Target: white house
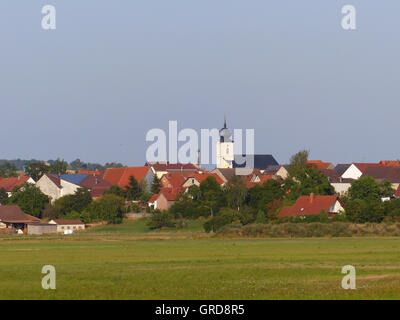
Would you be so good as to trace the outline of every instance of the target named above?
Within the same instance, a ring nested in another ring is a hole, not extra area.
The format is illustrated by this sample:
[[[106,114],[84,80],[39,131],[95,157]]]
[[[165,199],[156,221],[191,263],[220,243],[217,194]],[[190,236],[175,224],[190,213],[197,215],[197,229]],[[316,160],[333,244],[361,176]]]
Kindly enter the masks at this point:
[[[79,220],[67,220],[59,219],[56,219],[49,221],[50,226],[51,225],[57,225],[57,232],[65,233],[63,232],[69,230],[76,231],[81,231],[85,229],[85,224]]]
[[[353,163],[342,173],[341,177],[346,179],[347,178],[352,179],[356,179],[360,178],[365,170],[370,167],[376,167],[380,165],[377,163]]]
[[[45,174],[36,182],[36,186],[45,194],[49,197],[52,203],[58,199],[64,196],[73,194],[81,187],[74,183],[64,180],[53,175]]]

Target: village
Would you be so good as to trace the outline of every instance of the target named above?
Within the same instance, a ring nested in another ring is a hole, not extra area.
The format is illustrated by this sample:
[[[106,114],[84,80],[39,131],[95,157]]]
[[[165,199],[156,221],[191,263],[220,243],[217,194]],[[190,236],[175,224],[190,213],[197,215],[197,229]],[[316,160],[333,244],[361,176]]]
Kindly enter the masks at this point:
[[[88,170],[83,168],[71,169],[65,161],[57,160],[52,164],[41,162],[29,163],[20,173],[9,163],[2,164],[0,183],[0,231],[9,233],[36,235],[53,233],[68,234],[84,231],[90,222],[122,223],[125,218],[149,218],[152,228],[184,227],[185,219],[205,219],[205,231],[218,231],[222,226],[238,221],[243,225],[251,223],[266,223],[299,219],[317,221],[330,219],[360,223],[369,222],[396,221],[400,216],[400,207],[397,201],[400,196],[400,160],[383,160],[376,163],[345,163],[334,164],[320,160],[308,160],[308,151],[302,151],[293,156],[289,164],[279,164],[271,154],[253,154],[253,166],[250,171],[242,171],[245,165],[237,163],[231,133],[225,122],[224,126],[220,131],[220,139],[217,143],[217,167],[207,172],[199,163],[146,162],[143,166],[133,167],[117,166],[104,169]]]

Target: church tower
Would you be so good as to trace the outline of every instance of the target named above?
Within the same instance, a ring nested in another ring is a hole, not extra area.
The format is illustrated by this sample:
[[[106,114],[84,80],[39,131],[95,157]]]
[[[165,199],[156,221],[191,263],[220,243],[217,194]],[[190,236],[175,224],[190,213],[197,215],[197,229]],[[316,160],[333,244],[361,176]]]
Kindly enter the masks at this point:
[[[232,134],[231,130],[227,128],[226,121],[226,117],[224,120],[224,126],[219,132],[220,140],[217,144],[217,168],[233,168],[234,152],[234,143],[231,138]]]

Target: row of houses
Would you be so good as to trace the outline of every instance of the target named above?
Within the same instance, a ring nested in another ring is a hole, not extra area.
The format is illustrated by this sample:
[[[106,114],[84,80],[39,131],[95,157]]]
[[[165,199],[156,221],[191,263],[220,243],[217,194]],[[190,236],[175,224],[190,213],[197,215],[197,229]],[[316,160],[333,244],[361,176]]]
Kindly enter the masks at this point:
[[[78,173],[57,175],[51,174],[45,174],[36,182],[31,178],[24,175],[10,178],[0,178],[0,189],[4,188],[10,196],[13,188],[28,183],[36,184],[44,194],[50,198],[52,202],[66,195],[74,194],[80,188],[87,188],[91,193],[93,199],[100,197],[105,191],[114,185],[124,188],[128,185],[131,175],[144,185],[149,192],[155,176],[159,177],[162,187],[161,191],[149,200],[148,205],[154,209],[167,210],[177,199],[178,194],[186,191],[192,185],[198,185],[210,176],[214,177],[220,186],[224,186],[233,175],[241,174],[240,168],[217,168],[209,172],[195,164],[164,163],[154,162],[138,167],[110,168],[104,171],[78,171]],[[346,193],[354,180],[364,176],[370,176],[380,182],[386,180],[390,182],[395,190],[394,196],[400,196],[400,161],[381,161],[377,163],[361,163],[339,164],[335,166],[331,163],[318,160],[309,160],[309,164],[322,172],[327,178],[335,190],[337,195],[329,198],[322,198],[310,195],[308,199],[300,198],[299,203],[306,202],[312,204],[316,211],[321,211],[317,204],[324,203],[324,210],[331,213],[340,210],[337,197]],[[280,165],[270,159],[259,158],[256,168],[250,173],[244,170],[243,178],[248,188],[263,184],[270,179],[283,180],[289,176],[287,165]],[[287,215],[289,208],[281,211],[281,215]],[[306,209],[300,204],[301,208]]]
[[[308,164],[319,170],[322,174],[326,176],[336,193],[336,195],[330,196],[319,196],[315,195],[303,196],[299,198],[293,206],[286,207],[279,213],[279,217],[302,214],[318,214],[323,210],[331,215],[336,214],[344,210],[340,196],[346,194],[350,187],[352,182],[362,177],[367,176],[374,178],[377,182],[389,181],[395,191],[393,196],[400,197],[400,161],[381,161],[377,163],[362,163],[340,164],[334,166],[332,163],[319,160],[309,160]],[[179,193],[184,192],[192,185],[198,185],[209,176],[214,176],[221,186],[225,185],[233,175],[238,174],[238,169],[226,168],[217,168],[209,172],[188,173],[184,172],[167,173],[161,176],[161,180],[163,187],[161,191],[150,199],[149,206],[161,210],[167,210],[176,202],[176,198]],[[242,175],[248,188],[263,184],[270,179],[283,180],[287,178],[289,174],[287,165],[269,165],[263,169],[255,169],[249,174]]]
[[[210,172],[199,170],[196,172],[169,172],[161,176],[161,180],[162,188],[160,192],[156,194],[149,200],[148,205],[154,209],[163,210],[168,210],[176,201],[179,194],[187,191],[193,185],[199,186],[201,182],[209,177],[213,177],[220,186],[222,187],[235,175],[241,174],[240,169],[228,168],[217,168]],[[278,168],[275,173],[269,172],[264,170],[254,169],[249,175],[246,170],[246,174],[241,176],[244,180],[248,189],[249,188],[263,184],[270,179],[282,180],[287,177],[288,174],[286,168],[284,172]]]

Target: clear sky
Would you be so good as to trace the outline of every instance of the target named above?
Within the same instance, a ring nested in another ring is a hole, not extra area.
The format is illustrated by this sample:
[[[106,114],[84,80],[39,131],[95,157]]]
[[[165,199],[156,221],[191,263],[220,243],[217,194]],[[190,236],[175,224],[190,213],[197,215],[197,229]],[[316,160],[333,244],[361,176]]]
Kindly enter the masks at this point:
[[[145,162],[146,132],[153,128],[168,128],[168,120],[177,120],[180,128],[221,128],[225,113],[231,128],[255,128],[256,153],[272,153],[280,163],[286,163],[292,154],[304,148],[311,150],[311,158],[334,162],[371,161],[400,158],[399,146],[400,36],[400,1],[349,0],[345,1],[296,0],[196,0],[1,0],[0,5],[0,158],[37,158],[46,160],[59,157],[69,161],[79,158],[83,161],[98,162],[118,161],[130,165],[141,165]],[[350,3],[357,8],[357,31],[344,31],[341,27],[341,7]],[[57,30],[46,31],[41,28],[41,7],[48,3],[57,8]]]

